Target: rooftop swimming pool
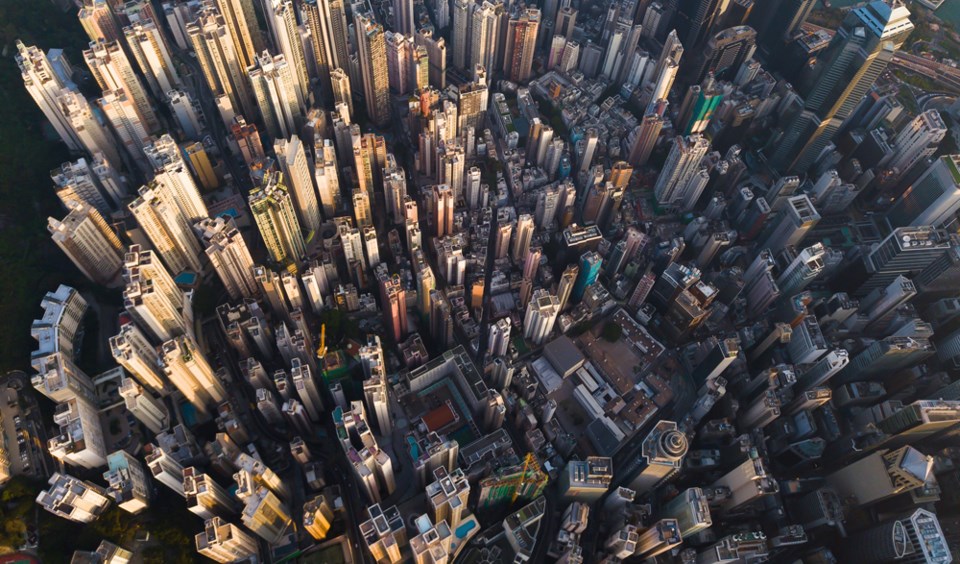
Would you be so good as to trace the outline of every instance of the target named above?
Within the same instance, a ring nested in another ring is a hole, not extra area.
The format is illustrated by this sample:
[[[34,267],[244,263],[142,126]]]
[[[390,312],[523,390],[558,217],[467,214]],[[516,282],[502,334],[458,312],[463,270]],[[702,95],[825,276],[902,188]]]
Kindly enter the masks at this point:
[[[176,284],[181,285],[187,285],[187,286],[195,284],[197,278],[197,274],[190,272],[183,272],[176,276],[174,280]]]
[[[463,539],[469,534],[472,529],[476,527],[476,520],[471,520],[464,523],[457,527],[455,534],[458,539]]]

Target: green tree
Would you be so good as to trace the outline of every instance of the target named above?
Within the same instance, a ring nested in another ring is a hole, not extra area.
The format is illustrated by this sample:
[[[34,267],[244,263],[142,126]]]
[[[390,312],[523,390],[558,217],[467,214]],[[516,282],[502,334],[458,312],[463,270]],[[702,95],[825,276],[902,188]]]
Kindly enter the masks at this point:
[[[617,342],[621,338],[623,330],[619,324],[612,322],[607,322],[603,328],[602,335],[605,340],[612,343]]]

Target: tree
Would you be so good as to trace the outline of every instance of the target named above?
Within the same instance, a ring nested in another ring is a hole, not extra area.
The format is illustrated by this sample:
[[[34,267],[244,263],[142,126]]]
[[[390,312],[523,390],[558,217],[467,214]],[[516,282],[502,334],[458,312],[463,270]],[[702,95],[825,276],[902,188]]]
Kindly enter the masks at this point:
[[[14,502],[26,498],[34,499],[38,492],[38,488],[22,476],[15,476],[5,484],[2,492],[0,492],[0,500],[6,503]]]
[[[612,343],[617,342],[621,338],[623,329],[619,324],[612,322],[607,322],[602,331],[602,337],[607,341]]]

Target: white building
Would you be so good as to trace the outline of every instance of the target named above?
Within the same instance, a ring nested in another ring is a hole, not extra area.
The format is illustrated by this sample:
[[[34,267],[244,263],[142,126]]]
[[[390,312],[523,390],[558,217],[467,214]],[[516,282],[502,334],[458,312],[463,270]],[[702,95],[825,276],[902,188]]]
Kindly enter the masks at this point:
[[[272,137],[286,139],[297,134],[299,125],[304,121],[294,71],[282,54],[272,56],[266,51],[257,58],[257,65],[248,70],[249,80],[253,87],[254,96],[262,117],[267,126],[267,131]]]
[[[110,454],[107,458],[108,471],[103,474],[104,479],[108,484],[107,492],[117,503],[120,508],[132,514],[136,514],[148,508],[151,495],[151,490],[149,478],[142,464],[126,451],[120,450]]]
[[[559,312],[559,301],[556,296],[552,295],[545,289],[536,289],[527,307],[524,319],[524,338],[537,345],[542,344],[552,331]]]
[[[73,398],[57,406],[54,415],[54,422],[59,428],[59,435],[50,439],[47,446],[50,455],[64,463],[88,469],[95,469],[107,464],[107,455],[99,413],[91,403],[79,398]]]
[[[194,225],[194,229],[204,246],[206,255],[209,259],[214,271],[223,283],[231,299],[250,298],[258,293],[256,281],[253,275],[254,264],[245,240],[232,219],[221,216],[214,219],[207,218]]]
[[[37,504],[55,515],[80,523],[89,523],[96,520],[110,504],[110,500],[105,490],[99,486],[89,482],[79,480],[71,476],[57,472],[52,475],[48,482],[50,486],[47,490],[41,491],[36,500]]]

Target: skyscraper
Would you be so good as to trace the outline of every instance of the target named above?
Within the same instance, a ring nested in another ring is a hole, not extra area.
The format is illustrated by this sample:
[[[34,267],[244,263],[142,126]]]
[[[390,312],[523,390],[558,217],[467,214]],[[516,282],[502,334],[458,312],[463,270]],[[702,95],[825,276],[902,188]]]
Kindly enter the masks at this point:
[[[578,15],[578,11],[571,6],[566,6],[560,8],[556,13],[554,30],[554,34],[558,36],[563,36],[568,42],[572,39]],[[550,18],[552,14],[548,11],[544,15],[545,18]]]
[[[815,6],[817,0],[778,0],[767,2],[755,3],[749,19],[750,25],[758,31],[758,42],[765,51],[772,53],[777,53],[791,41]]]
[[[184,159],[180,148],[170,135],[165,134],[144,147],[144,154],[154,170],[154,180],[150,185],[155,186],[165,200],[176,205],[190,225],[208,217],[209,213],[187,164]]]
[[[629,148],[628,162],[636,168],[646,164],[654,148],[664,124],[666,105],[666,101],[655,101],[648,106],[640,124],[628,136]]]
[[[103,473],[104,480],[108,483],[108,493],[117,503],[119,507],[132,514],[136,514],[148,508],[151,495],[150,483],[142,465],[138,460],[125,451],[120,450],[110,454],[107,458],[108,471]]]
[[[328,51],[330,68],[348,70],[350,66],[350,44],[345,5],[343,0],[322,0],[324,5],[320,8],[326,12],[329,29],[329,46]],[[352,83],[352,88],[356,89],[358,85]]]
[[[578,170],[579,174],[584,174],[588,172],[590,168],[597,149],[598,141],[598,130],[594,127],[587,127],[584,138],[577,142],[577,151],[579,158],[579,166]]]
[[[282,172],[269,172],[264,176],[262,185],[252,190],[249,199],[249,205],[262,237],[273,261],[281,264],[298,263],[306,253],[305,243],[297,217],[293,201],[288,189],[285,184]]]
[[[937,110],[931,109],[922,113],[909,122],[899,131],[890,144],[891,151],[889,160],[883,158],[883,166],[893,170],[897,178],[901,178],[917,164],[934,154],[947,133],[946,125]]]
[[[395,342],[402,341],[407,331],[407,325],[405,292],[398,274],[381,282],[382,307],[384,319],[384,324]]]
[[[370,227],[373,225],[373,219],[371,213],[370,196],[364,191],[354,191],[352,201],[353,213],[357,226],[361,228]]]
[[[383,169],[386,165],[386,146],[384,137],[370,133],[360,135],[360,129],[358,125],[351,125],[350,130],[350,137],[353,153],[354,167],[359,183],[359,189],[365,192],[369,197],[371,202],[375,201],[376,196],[375,189],[381,185]]]
[[[392,91],[398,94],[408,94],[412,91],[411,87],[413,55],[413,38],[396,32],[386,31],[385,36],[389,84]]]
[[[874,525],[847,538],[841,545],[837,556],[845,561],[853,563],[868,562],[912,562],[928,564],[947,564],[953,561],[949,542],[941,527],[936,514],[920,507],[912,509],[908,514]]]
[[[157,342],[169,339],[186,332],[189,312],[183,293],[176,285],[170,274],[159,262],[153,251],[140,250],[139,245],[132,245],[125,257],[124,270],[124,278],[127,283],[124,293],[124,307],[137,324],[152,335]],[[152,359],[150,354],[137,350],[136,354],[141,355],[141,360]],[[138,347],[140,343],[130,343]],[[136,335],[130,334],[131,339]]]
[[[457,68],[463,70],[467,70],[470,63],[470,48],[469,39],[471,24],[471,10],[473,3],[471,0],[454,0],[453,5],[453,28],[451,34],[451,40],[453,48],[453,65]]]
[[[781,272],[776,281],[777,285],[785,295],[794,295],[804,290],[824,269],[823,255],[827,252],[822,243],[819,242],[802,250],[795,257]]]
[[[102,466],[106,463],[107,454],[103,431],[97,409],[83,398],[75,397],[56,405],[53,421],[60,433],[47,441],[47,449],[52,457],[63,463],[92,470]]]
[[[584,461],[570,460],[565,468],[561,473],[559,479],[559,487],[561,495],[567,500],[575,500],[590,503],[597,501],[606,494],[613,480],[613,462],[611,458],[607,457],[590,456]]]
[[[680,108],[680,115],[678,119],[682,132],[686,135],[703,132],[707,127],[714,112],[723,100],[723,95],[716,87],[716,82],[710,74],[700,85],[694,85],[689,88]]]
[[[195,545],[198,553],[217,562],[225,564],[251,558],[259,559],[259,548],[257,540],[242,529],[231,523],[224,521],[220,516],[216,516],[205,521],[204,529],[195,536]]]
[[[805,172],[832,139],[842,123],[853,111],[901,46],[914,27],[909,19],[910,13],[900,0],[874,0],[850,11],[830,43],[818,56],[819,63],[809,91],[805,93],[805,108],[784,127],[784,133],[771,152],[770,159],[773,166],[783,170]]]
[[[303,43],[298,27],[296,10],[293,0],[272,0],[272,9],[264,15],[268,20],[268,27],[274,34],[274,43],[292,70],[291,77],[296,89],[298,104],[301,108],[307,107],[310,81],[308,73]]]
[[[677,520],[678,525],[681,536],[689,537],[711,526],[712,519],[707,498],[700,487],[693,487],[683,491],[663,506],[663,516]]]
[[[682,540],[678,523],[675,519],[661,519],[653,524],[638,536],[637,545],[635,555],[641,559],[651,558],[675,548]]]
[[[278,139],[286,139],[296,134],[303,121],[302,107],[295,75],[284,55],[270,56],[269,52],[265,51],[256,60],[256,65],[248,68],[248,74],[259,110],[271,136]]]
[[[528,214],[523,214],[518,218],[511,251],[511,255],[515,264],[520,264],[524,261],[529,250],[533,234],[535,230],[534,217]]]
[[[50,171],[56,193],[62,204],[69,209],[70,205],[75,202],[85,203],[93,207],[104,216],[108,216],[111,212],[111,207],[103,193],[99,188],[100,182],[91,171],[85,160],[81,158],[74,162],[65,162],[60,168]]]
[[[233,476],[237,483],[237,489],[236,494],[244,504],[243,511],[240,516],[242,523],[252,532],[269,543],[275,543],[282,539],[291,528],[294,522],[286,505],[275,493],[263,485],[255,475],[245,470],[241,470]]]
[[[117,363],[128,371],[136,380],[156,393],[165,393],[166,383],[162,372],[158,367],[158,353],[142,330],[131,319],[121,324],[119,333],[109,339],[109,346],[113,357]]]
[[[502,9],[488,1],[484,0],[482,4],[472,6],[470,20],[469,43],[469,57],[467,70],[472,69],[479,65],[486,69],[495,69]],[[455,27],[457,22],[455,17]]]
[[[674,207],[686,209],[695,204],[704,186],[692,181],[697,177],[701,170],[701,161],[710,148],[710,143],[702,135],[692,135],[685,138],[681,136],[675,137],[675,142],[670,152],[654,187],[654,191],[660,206]]]
[[[303,23],[309,29],[310,35],[309,51],[312,52],[312,57],[317,73],[324,102],[329,103],[332,92],[330,74],[335,67],[331,66],[331,59],[335,56],[329,51],[336,48],[331,44],[330,25],[327,4],[324,0],[304,0],[301,5]]]
[[[232,299],[248,298],[254,296],[258,290],[253,274],[253,261],[245,241],[232,218],[226,219],[222,216],[213,219],[207,218],[193,226],[205,248],[205,252],[218,276]]]
[[[160,124],[154,111],[145,89],[126,56],[119,42],[107,42],[100,41],[90,43],[90,49],[83,51],[84,59],[101,89],[105,92],[122,90],[128,98],[134,101],[139,118],[149,132],[157,132],[160,128]]]
[[[393,428],[393,420],[391,414],[386,370],[380,338],[374,335],[369,337],[367,345],[360,348],[359,355],[365,378],[363,382],[363,392],[367,407],[376,419],[377,427],[382,435],[389,435]]]
[[[404,35],[411,36],[416,33],[416,23],[414,19],[414,4],[413,0],[392,0],[394,23],[394,29],[398,32]]]
[[[406,219],[405,201],[408,197],[407,192],[407,184],[405,172],[403,168],[399,166],[395,157],[392,153],[387,153],[386,165],[383,170],[384,184],[384,191],[386,212],[391,221],[396,224],[401,225],[405,223]]]
[[[203,473],[192,467],[188,467],[183,470],[184,492],[188,510],[204,519],[212,519],[218,515],[227,516],[235,514],[238,505],[233,497],[209,475]]]
[[[141,386],[133,378],[123,378],[118,391],[124,402],[125,408],[141,423],[153,433],[158,434],[166,430],[170,425],[170,414],[165,404]]]
[[[461,523],[464,517],[469,515],[467,504],[470,494],[470,483],[461,469],[448,470],[447,465],[442,463],[436,466],[427,479],[436,479],[425,484],[425,488],[430,516],[436,522],[446,521],[452,529],[456,529]],[[456,456],[457,448],[457,442],[436,444],[436,454],[441,460],[450,455]]]
[[[228,32],[228,36],[232,41],[233,51],[236,55],[240,63],[240,67],[244,69],[255,64],[255,59],[264,47],[252,0],[216,0],[216,5]]]
[[[36,499],[37,504],[55,515],[80,523],[89,523],[96,520],[110,506],[110,499],[107,495],[107,491],[99,486],[87,481],[82,481],[69,475],[55,472],[48,481],[51,487],[40,492]]]
[[[291,378],[293,385],[307,412],[313,421],[319,421],[319,418],[323,411],[323,403],[318,386],[308,365],[296,358],[291,361]]]
[[[226,95],[235,110],[253,120],[257,107],[252,96],[247,68],[257,64],[257,51],[247,51],[248,46],[254,45],[252,41],[243,41],[243,49],[238,47],[242,33],[232,32],[225,18],[228,9],[232,10],[232,6],[244,4],[249,6],[249,12],[245,9],[241,12],[231,11],[231,26],[237,25],[237,18],[253,17],[251,0],[218,0],[222,7],[219,12],[211,7],[202,8],[196,21],[187,24],[186,31],[201,67],[206,83],[215,96]],[[247,36],[254,39],[259,38],[259,32],[255,24],[251,30],[256,34]],[[250,18],[242,20],[249,24]]]
[[[713,27],[714,21],[718,14],[721,3],[720,0],[683,0],[674,5],[678,7],[673,23],[684,46],[689,50],[699,49]]]
[[[115,169],[124,165],[124,161],[118,149],[118,144],[114,135],[107,127],[85,97],[78,91],[65,87],[56,98],[57,106],[79,143],[79,150],[85,150],[91,156],[102,154],[102,158],[93,160],[105,160]],[[56,122],[51,122],[55,129],[59,126]],[[64,143],[70,144],[69,140],[64,138]],[[135,156],[142,158],[138,151]]]
[[[602,257],[597,253],[593,251],[587,251],[579,258],[579,272],[571,292],[570,298],[576,302],[582,298],[587,287],[595,283],[599,276],[602,264]]]
[[[115,134],[117,138],[135,163],[144,172],[150,172],[150,165],[143,156],[142,150],[149,142],[151,138],[145,125],[141,118],[134,100],[128,96],[123,90],[109,90],[103,92],[103,96],[96,101]]]
[[[723,80],[729,80],[733,79],[740,67],[753,56],[756,49],[756,31],[748,26],[742,25],[725,29],[710,38],[705,48],[704,61],[695,77],[696,81],[702,81],[710,72],[717,78]]]
[[[829,352],[818,361],[810,367],[797,378],[796,389],[806,391],[825,384],[832,376],[844,368],[850,361],[849,354],[847,350],[841,348]]]
[[[248,166],[265,157],[265,154],[259,132],[254,124],[247,122],[243,116],[236,116],[232,121],[229,128],[232,140],[236,142],[239,147],[240,153],[243,159],[244,163]]]
[[[203,270],[199,257],[202,251],[191,227],[189,220],[172,199],[170,189],[164,184],[154,181],[140,189],[138,197],[129,204],[129,209],[171,272],[175,274],[188,270],[198,273]]]
[[[304,515],[304,529],[316,540],[323,540],[329,530],[334,519],[334,515],[328,500],[321,494],[314,498],[307,501],[304,505],[303,511]]]
[[[559,313],[559,301],[545,289],[537,289],[533,294],[532,298],[527,307],[524,319],[524,338],[537,345],[541,344],[552,331],[554,324]]]
[[[330,74],[331,86],[333,94],[333,99],[335,104],[345,104],[348,109],[348,113],[351,118],[354,114],[354,110],[349,75],[342,69],[338,68],[332,70]]]
[[[785,205],[770,224],[766,237],[760,248],[767,248],[774,254],[778,253],[788,246],[799,244],[810,230],[822,219],[807,195],[788,197]]]
[[[180,336],[163,343],[160,349],[160,366],[169,380],[199,412],[207,413],[209,408],[225,400],[227,396],[226,388],[210,365],[194,340],[187,336]]]
[[[877,422],[877,427],[892,437],[884,443],[884,448],[897,448],[906,444],[917,445],[925,438],[955,426],[960,422],[960,401],[928,400],[918,400],[904,406],[889,416]]]
[[[454,201],[461,201],[463,194],[465,157],[462,146],[457,142],[452,143],[440,142],[437,153],[438,167],[438,182],[449,186],[452,192]]]
[[[960,206],[960,155],[946,155],[941,157],[904,191],[887,213],[887,219],[892,227],[917,227],[926,226],[943,227],[953,221]]]
[[[509,318],[502,318],[489,325],[487,341],[487,351],[489,355],[496,357],[501,357],[506,355],[509,350],[511,326]]]
[[[340,192],[338,170],[336,155],[333,143],[330,139],[322,139],[322,144],[318,139],[314,148],[314,174],[321,204],[323,208],[324,216],[329,219],[333,217],[340,203],[341,196]]]
[[[435,225],[437,237],[442,237],[453,234],[454,206],[455,205],[453,191],[449,185],[442,184],[433,186],[432,196],[433,210],[433,220]]]
[[[932,471],[933,457],[926,456],[909,445],[895,450],[873,453],[825,477],[828,485],[843,499],[850,498],[860,506],[870,505],[898,494],[914,490],[923,486]]]
[[[564,270],[558,283],[557,293],[559,310],[563,311],[571,294],[579,272],[579,266],[575,264],[571,264]]]
[[[369,519],[358,524],[360,533],[366,548],[377,562],[395,564],[402,561],[401,548],[408,544],[408,540],[404,520],[396,506],[381,508],[380,503],[376,503],[367,508]]]
[[[108,41],[117,41],[121,37],[119,24],[113,10],[113,6],[106,0],[90,0],[83,3],[78,15],[78,19],[91,41],[97,41],[101,39]]]
[[[132,23],[129,27],[124,28],[124,35],[127,44],[154,95],[159,99],[165,98],[166,93],[180,87],[180,78],[170,53],[163,38],[162,32],[155,22],[147,20]]]
[[[418,47],[422,46],[426,48],[429,61],[429,84],[435,88],[442,89],[446,87],[447,44],[445,38],[438,36],[434,36],[433,30],[429,28],[423,28],[418,31],[414,38],[415,42]]]
[[[430,75],[431,69],[429,53],[428,49],[422,45],[415,45],[412,52],[411,71],[412,78],[410,87],[416,91],[420,91],[430,86]]]
[[[274,149],[278,163],[288,185],[295,204],[300,224],[305,231],[318,233],[321,221],[320,213],[312,175],[305,148],[299,137],[294,135],[287,140],[281,139],[274,142]]]
[[[359,58],[362,74],[363,90],[368,116],[374,124],[380,127],[386,126],[389,122],[391,114],[391,104],[389,92],[389,78],[384,28],[369,15],[357,13],[355,17],[355,23],[359,48]]]
[[[507,49],[506,56],[510,59],[505,65],[509,64],[509,70],[507,74],[512,81],[525,82],[529,80],[531,74],[533,58],[540,21],[540,10],[535,8],[529,8],[522,11],[518,18],[510,20],[508,28],[513,34],[507,37]]]
[[[630,482],[630,488],[639,494],[643,494],[668,480],[678,473],[688,449],[687,437],[678,430],[676,422],[666,421],[659,421],[642,443],[638,472]]]
[[[901,276],[911,279],[946,254],[951,248],[951,238],[946,230],[925,226],[918,227],[904,227],[895,229],[885,238],[871,249],[862,260],[862,267],[865,272],[865,278],[854,278],[851,274],[851,283],[861,283],[855,292],[858,297],[864,296],[877,289],[886,287]],[[868,304],[861,304],[862,311],[872,305]]]

